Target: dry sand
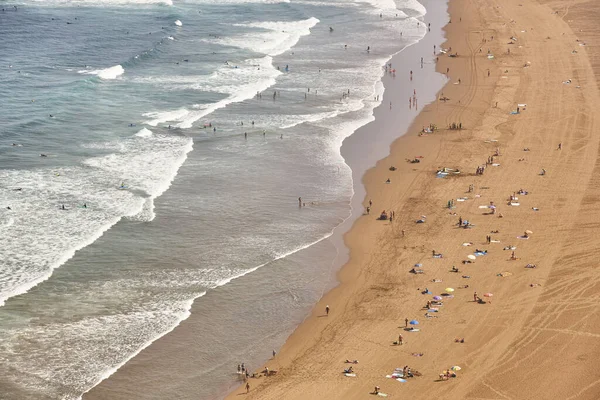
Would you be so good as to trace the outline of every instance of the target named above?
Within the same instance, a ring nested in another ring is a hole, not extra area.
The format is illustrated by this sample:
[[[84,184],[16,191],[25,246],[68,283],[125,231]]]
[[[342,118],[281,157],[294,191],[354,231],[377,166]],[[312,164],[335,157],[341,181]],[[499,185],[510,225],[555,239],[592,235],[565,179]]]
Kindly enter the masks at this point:
[[[393,144],[390,155],[364,176],[368,197],[373,200],[372,214],[359,219],[345,238],[352,258],[339,274],[341,285],[325,296],[308,319],[294,332],[278,355],[266,365],[277,372],[275,376],[250,380],[250,394],[241,388],[228,397],[232,399],[365,399],[377,384],[389,397],[476,399],[600,399],[600,375],[595,368],[600,354],[600,321],[597,307],[600,285],[596,256],[600,246],[595,237],[600,225],[600,169],[597,165],[600,136],[594,128],[600,97],[594,71],[600,71],[598,54],[589,46],[579,46],[578,35],[597,39],[598,6],[588,1],[558,2],[523,0],[449,0],[452,23],[447,26],[448,44],[459,58],[440,57],[438,71],[449,69],[451,81],[442,91],[451,100],[427,106],[408,133]],[[420,294],[426,287],[436,295],[455,287],[454,298],[445,300],[435,318],[425,318],[424,304],[433,296]],[[384,378],[396,368],[407,365],[423,374],[404,383]],[[498,146],[501,154],[482,176],[473,175],[477,166],[484,164]],[[453,364],[463,367],[456,378],[439,382],[438,375]],[[460,168],[461,174],[440,180],[434,175],[439,167]],[[355,377],[344,377],[345,359],[358,359]],[[421,332],[404,332],[404,318],[419,319]],[[473,291],[495,294],[491,303],[473,303]],[[420,138],[416,133],[427,123],[435,123],[441,130]],[[477,248],[489,250],[472,264],[460,263]],[[375,220],[382,209],[396,211],[394,222]],[[529,195],[518,195],[520,206],[508,206],[508,196],[523,188]],[[499,207],[496,215],[485,215],[489,210],[478,207],[492,201]],[[458,215],[476,225],[470,229],[457,228]],[[426,274],[415,275],[408,272],[415,263],[422,263]],[[461,122],[466,129],[455,131],[444,129],[451,122]],[[528,105],[518,116],[509,114],[520,102]],[[417,155],[425,156],[419,165],[404,161]],[[511,260],[507,245],[515,245],[517,260]],[[516,238],[526,230],[534,231],[528,240]],[[391,345],[401,332],[405,345]],[[455,199],[455,209],[445,208],[449,199]],[[501,242],[486,244],[487,234]],[[432,258],[432,249],[444,255],[441,259]],[[329,316],[323,316],[326,303],[332,308]],[[476,185],[474,193],[466,193],[470,184]],[[414,224],[424,214],[427,223]],[[535,269],[524,268],[529,262],[538,265]],[[454,343],[456,337],[465,338],[465,343]],[[489,48],[495,59],[489,60],[486,54]],[[449,272],[455,264],[462,272]],[[514,44],[507,44],[512,36],[518,38]],[[538,175],[543,167],[548,174]]]

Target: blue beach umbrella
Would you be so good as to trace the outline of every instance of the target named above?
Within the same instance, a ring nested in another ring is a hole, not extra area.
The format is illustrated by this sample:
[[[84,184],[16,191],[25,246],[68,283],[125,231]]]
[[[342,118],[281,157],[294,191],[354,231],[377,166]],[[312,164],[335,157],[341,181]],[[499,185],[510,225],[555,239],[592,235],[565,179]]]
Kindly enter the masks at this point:
[[[420,323],[416,320],[411,320],[409,323],[412,325],[417,325]]]

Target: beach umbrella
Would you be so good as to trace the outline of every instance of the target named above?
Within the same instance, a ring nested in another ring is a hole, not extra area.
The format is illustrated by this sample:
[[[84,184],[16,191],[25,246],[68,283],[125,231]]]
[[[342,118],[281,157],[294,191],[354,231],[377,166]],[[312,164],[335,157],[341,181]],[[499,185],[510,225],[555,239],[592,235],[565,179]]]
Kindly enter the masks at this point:
[[[408,323],[410,324],[413,325],[417,325],[420,323],[416,320],[412,320]]]
[[[442,300],[442,297],[441,296],[437,296],[437,295],[432,298],[435,300]]]
[[[417,267],[421,267],[422,265],[422,263],[418,263],[413,266]]]
[[[528,234],[531,234],[534,233],[530,230],[529,230],[524,231]]]
[[[448,293],[450,293],[454,292],[455,289],[451,288],[447,288],[444,290]]]
[[[467,258],[471,260],[475,260],[476,258],[476,256],[471,254],[472,255],[468,255]]]
[[[431,308],[426,311],[430,312],[438,312],[438,309],[436,308]]]
[[[459,366],[452,366],[451,369],[453,371],[457,371],[461,370],[461,367]]]
[[[491,297],[494,295],[491,293],[485,293],[484,296],[487,297]]]

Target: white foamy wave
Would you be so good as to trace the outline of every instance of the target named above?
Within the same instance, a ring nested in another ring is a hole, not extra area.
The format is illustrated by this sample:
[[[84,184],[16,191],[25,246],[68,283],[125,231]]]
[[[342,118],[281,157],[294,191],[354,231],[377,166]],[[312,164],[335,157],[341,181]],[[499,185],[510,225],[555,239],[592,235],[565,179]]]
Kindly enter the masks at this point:
[[[363,0],[362,3],[368,3],[378,10],[395,10],[397,9],[396,4],[394,0]]]
[[[273,67],[271,57],[267,56],[261,59],[254,59],[246,60],[241,65],[235,66],[228,65],[220,68],[202,82],[192,86],[196,89],[208,91],[213,91],[230,94],[227,98],[208,105],[199,105],[192,109],[183,108],[173,111],[144,113],[143,116],[151,118],[146,123],[152,126],[168,122],[176,123],[175,127],[186,129],[191,128],[193,123],[215,111],[235,102],[240,102],[253,97],[260,92],[275,84],[275,78],[282,73]]]
[[[150,137],[153,135],[152,131],[146,128],[143,128],[135,134],[135,136],[140,137]]]
[[[172,111],[158,112],[149,112],[142,115],[151,119],[145,122],[151,126],[156,126],[163,123],[171,121],[176,121],[181,119],[188,115],[189,111],[184,108]]]
[[[287,22],[262,22],[243,24],[234,24],[236,26],[261,29],[262,31],[247,33],[243,35],[213,39],[212,41],[223,45],[241,48],[272,56],[276,56],[284,53],[297,44],[301,37],[310,34],[310,29],[320,21],[316,18],[312,17],[306,20]]]
[[[58,5],[66,6],[71,5],[100,6],[127,6],[160,5],[173,6],[173,0],[29,0],[29,2],[39,5],[53,6]]]
[[[407,9],[411,9],[415,11],[421,15],[422,16],[426,15],[427,11],[425,7],[419,2],[416,0],[403,0],[402,7],[402,8]]]
[[[81,166],[55,169],[13,170],[0,170],[0,180],[7,190],[0,190],[0,203],[11,207],[10,217],[13,221],[3,227],[3,254],[5,258],[0,275],[0,306],[8,298],[25,292],[50,276],[53,270],[71,258],[76,251],[92,243],[124,216],[134,216],[143,212],[147,199],[159,196],[168,188],[192,147],[192,140],[186,137],[158,135],[143,138],[133,137],[122,140],[119,152],[101,157],[88,158]],[[154,218],[153,203],[148,203],[149,213],[145,213],[144,221]],[[132,190],[117,190],[122,181]],[[19,186],[20,191],[8,190]]]
[[[110,80],[115,79],[120,76],[125,72],[123,67],[120,65],[115,66],[104,69],[94,70],[85,70],[77,71],[82,74],[96,75],[100,78],[106,80]]]

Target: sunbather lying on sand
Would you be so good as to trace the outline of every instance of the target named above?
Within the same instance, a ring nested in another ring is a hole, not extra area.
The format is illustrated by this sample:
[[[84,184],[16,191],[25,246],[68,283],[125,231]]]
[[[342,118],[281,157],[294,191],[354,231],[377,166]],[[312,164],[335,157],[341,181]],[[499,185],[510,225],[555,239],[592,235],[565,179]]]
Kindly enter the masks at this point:
[[[455,338],[455,342],[460,343],[464,343],[465,341],[465,339],[463,338]]]

